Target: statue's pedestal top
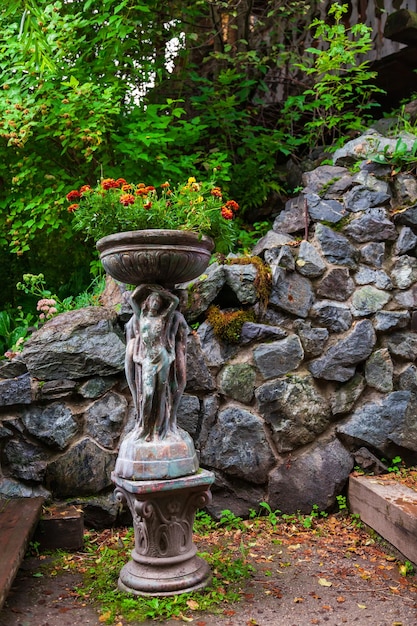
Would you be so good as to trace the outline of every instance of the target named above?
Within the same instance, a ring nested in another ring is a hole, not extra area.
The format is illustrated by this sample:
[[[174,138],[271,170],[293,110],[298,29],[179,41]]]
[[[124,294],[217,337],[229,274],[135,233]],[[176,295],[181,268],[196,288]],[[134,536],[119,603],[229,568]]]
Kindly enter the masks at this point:
[[[192,491],[208,488],[214,482],[215,477],[212,471],[201,469],[191,476],[182,476],[184,477],[168,480],[164,479],[156,480],[130,480],[122,478],[114,472],[112,474],[112,479],[115,484],[127,492],[136,496],[146,496],[150,494],[162,494],[166,492],[172,493],[186,489]]]
[[[192,439],[188,433],[177,427],[175,432],[170,433],[163,438],[156,436],[149,440],[139,437],[135,428],[122,442],[116,463],[114,474],[117,477],[134,481],[152,481],[166,479],[174,479],[195,474],[199,467],[198,460]]]

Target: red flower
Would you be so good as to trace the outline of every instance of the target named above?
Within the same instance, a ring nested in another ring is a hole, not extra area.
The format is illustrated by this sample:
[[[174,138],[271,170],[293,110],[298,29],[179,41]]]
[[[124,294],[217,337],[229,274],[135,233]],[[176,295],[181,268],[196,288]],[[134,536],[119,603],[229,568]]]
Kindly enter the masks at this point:
[[[127,184],[127,181],[123,178],[118,178],[115,182],[117,187],[122,187]]]
[[[74,212],[78,209],[79,205],[79,204],[74,203],[70,205],[67,210],[68,210],[69,213],[73,213]]]
[[[69,202],[71,202],[80,198],[81,196],[80,192],[77,190],[71,190],[67,195],[66,197]]]
[[[107,178],[109,179],[103,179],[101,182],[101,187],[106,190],[113,188],[117,188],[119,186],[115,180],[111,178]]]
[[[233,219],[234,215],[233,211],[225,205],[221,208],[221,214],[224,219],[229,220]]]
[[[147,203],[143,205],[143,208],[146,210],[150,209],[152,205],[152,202],[147,202]]]
[[[233,200],[230,200],[226,202],[225,207],[232,211],[234,213],[235,213],[239,210],[239,206],[237,202]]]
[[[210,192],[212,196],[220,198],[222,197],[222,193],[220,187],[214,187]]]
[[[91,186],[89,185],[83,185],[80,189],[80,194],[81,196],[86,193],[92,190]]]
[[[120,203],[121,203],[125,206],[127,206],[135,203],[135,199],[134,195],[126,193],[127,194],[122,194],[120,197]]]
[[[163,183],[159,186],[163,189],[166,189],[170,187],[170,186],[169,182],[164,182],[166,183]]]

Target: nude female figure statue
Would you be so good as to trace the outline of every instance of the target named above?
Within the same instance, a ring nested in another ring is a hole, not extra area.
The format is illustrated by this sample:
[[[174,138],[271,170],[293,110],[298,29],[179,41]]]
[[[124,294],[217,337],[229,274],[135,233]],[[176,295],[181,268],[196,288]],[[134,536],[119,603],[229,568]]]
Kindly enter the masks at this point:
[[[130,299],[134,313],[126,326],[127,347],[125,365],[127,381],[133,397],[137,420],[138,438],[150,441],[156,436],[163,438],[176,430],[176,413],[185,384],[186,375],[185,364],[187,325],[181,313],[177,309],[180,300],[176,295],[157,285],[140,285],[132,293]]]

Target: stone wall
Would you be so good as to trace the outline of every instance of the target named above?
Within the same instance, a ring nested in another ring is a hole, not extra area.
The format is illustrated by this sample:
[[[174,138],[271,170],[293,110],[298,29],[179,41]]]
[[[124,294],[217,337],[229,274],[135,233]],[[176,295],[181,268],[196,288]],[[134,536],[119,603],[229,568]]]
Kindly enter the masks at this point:
[[[216,471],[212,509],[217,515],[224,508],[243,515],[263,501],[284,512],[310,512],[314,504],[329,510],[343,489],[354,465],[399,456],[411,462],[417,461],[417,334],[417,181],[410,174],[393,174],[391,167],[372,162],[368,157],[379,147],[397,143],[372,130],[335,153],[333,166],[321,166],[303,175],[303,192],[278,215],[270,232],[254,247],[253,254],[262,258],[271,271],[272,287],[267,308],[260,299],[258,263],[213,263],[202,277],[187,286],[190,304],[185,315],[190,325],[188,340],[187,387],[180,406],[178,423],[193,436],[202,466]],[[128,317],[126,310],[109,306],[84,309],[55,317],[34,334],[18,357],[0,366],[0,495],[50,493],[53,498],[78,498],[100,496],[112,493],[111,474],[121,437],[133,426],[132,407],[123,372],[124,352],[123,326]],[[224,311],[246,308],[256,312],[256,322],[244,322],[239,343],[219,341],[205,315],[212,303]],[[403,135],[403,140],[411,144],[416,137]]]

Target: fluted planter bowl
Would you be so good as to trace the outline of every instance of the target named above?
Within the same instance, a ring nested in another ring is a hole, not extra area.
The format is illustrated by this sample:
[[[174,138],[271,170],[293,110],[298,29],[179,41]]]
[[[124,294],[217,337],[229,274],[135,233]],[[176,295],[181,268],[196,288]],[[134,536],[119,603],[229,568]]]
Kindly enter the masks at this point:
[[[155,283],[165,286],[171,286],[194,279],[204,272],[208,265],[214,245],[213,240],[205,235],[201,237],[196,233],[190,231],[153,229],[117,233],[101,238],[96,245],[100,255],[100,259],[107,273],[115,279],[121,282],[134,285],[149,283]]]

